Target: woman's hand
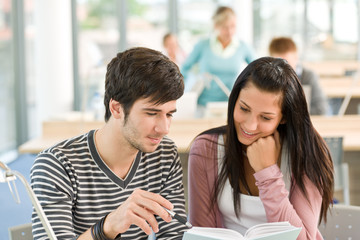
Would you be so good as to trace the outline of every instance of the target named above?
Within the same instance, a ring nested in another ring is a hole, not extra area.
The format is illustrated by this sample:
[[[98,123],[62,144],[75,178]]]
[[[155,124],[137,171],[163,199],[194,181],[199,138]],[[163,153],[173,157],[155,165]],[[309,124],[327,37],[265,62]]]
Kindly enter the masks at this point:
[[[272,165],[276,164],[279,158],[281,149],[280,139],[279,132],[276,130],[273,134],[266,137],[260,138],[256,141],[247,147],[247,156],[250,164],[256,173],[257,172]]]

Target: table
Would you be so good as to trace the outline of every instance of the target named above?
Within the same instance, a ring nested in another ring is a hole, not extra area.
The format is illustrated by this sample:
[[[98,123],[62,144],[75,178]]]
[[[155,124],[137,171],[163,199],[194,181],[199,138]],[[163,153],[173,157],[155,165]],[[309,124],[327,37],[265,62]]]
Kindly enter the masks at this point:
[[[322,136],[343,136],[344,152],[344,161],[349,163],[350,200],[351,204],[360,205],[360,189],[358,183],[360,179],[360,115],[345,115],[341,117],[339,116],[324,117],[326,116],[311,116],[313,125]],[[19,147],[19,153],[31,153],[35,154],[64,139],[84,133],[92,129],[101,128],[105,123],[101,121],[80,121],[73,120],[69,121],[48,121],[43,123],[43,134],[38,138],[32,139]],[[174,140],[178,147],[184,171],[184,179],[186,179],[187,169],[187,154],[189,150],[189,146],[194,137],[203,131],[213,127],[224,125],[227,121],[222,118],[210,118],[208,119],[174,119],[171,125],[169,137]]]
[[[334,61],[326,60],[328,61],[323,61],[303,62],[303,66],[316,72],[320,77],[325,76],[340,77],[353,74],[354,72],[359,70],[360,68],[360,61],[352,60]]]
[[[321,86],[323,90],[325,95],[329,98],[344,98],[347,94],[351,93],[352,98],[360,98],[360,79],[359,79],[354,82],[354,79],[351,77],[323,77],[319,79],[320,86]]]
[[[32,139],[20,146],[18,151],[21,153],[37,153],[64,139],[79,135],[93,129],[101,128],[105,123],[101,121],[47,121],[43,123],[43,134],[38,138]],[[314,126],[322,136],[344,136],[344,151],[360,151],[360,115],[346,115],[341,117],[337,116],[312,116],[311,118]],[[226,124],[226,119],[220,118],[210,118],[206,119],[174,119],[171,125],[169,136],[177,145],[180,152],[187,152],[190,144],[194,137],[203,131],[208,129]]]

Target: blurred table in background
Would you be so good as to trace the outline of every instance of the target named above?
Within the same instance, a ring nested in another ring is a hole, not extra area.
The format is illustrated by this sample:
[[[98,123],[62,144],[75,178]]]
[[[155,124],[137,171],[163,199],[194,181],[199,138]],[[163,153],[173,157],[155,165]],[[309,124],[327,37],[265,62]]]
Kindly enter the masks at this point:
[[[341,117],[337,116],[326,117],[322,116],[311,116],[313,125],[322,136],[343,136],[344,150],[344,161],[349,163],[350,195],[350,200],[351,204],[360,205],[360,185],[356,183],[360,182],[360,115],[345,115]],[[96,129],[100,128],[104,125],[104,121],[93,121],[89,120],[85,121],[77,120],[71,118],[66,121],[48,121],[43,123],[43,127],[42,136],[30,140],[19,147],[19,153],[31,153],[36,154],[45,149],[62,140],[85,133],[92,129]],[[187,166],[187,154],[189,150],[189,146],[196,135],[207,129],[227,124],[225,118],[208,118],[206,119],[174,119],[171,124],[169,136],[176,143],[178,147],[184,171],[184,186],[186,186]]]
[[[321,77],[341,77],[354,75],[356,72],[360,70],[360,61],[352,60],[333,61],[327,60],[328,61],[323,61],[303,62],[303,66],[315,72]]]
[[[348,114],[360,114],[360,80],[355,79],[360,77],[360,61],[352,60],[326,60],[324,61],[316,61],[308,62],[304,61],[303,66],[313,71],[319,75],[320,79],[320,83],[328,99],[332,99],[337,98],[341,100],[348,94],[351,93],[351,97],[347,105],[346,111],[343,113]],[[331,104],[339,105],[340,104],[338,100],[330,101]],[[353,80],[357,81],[355,85],[353,85]],[[332,106],[336,109],[341,106]]]
[[[320,85],[323,89],[325,94],[328,98],[340,97],[341,98],[345,97],[350,91],[351,93],[353,98],[360,98],[360,79],[355,82],[354,77],[323,77],[319,79]]]
[[[19,153],[37,153],[64,139],[79,135],[93,129],[101,128],[104,123],[103,121],[80,121],[73,120],[69,121],[47,121],[43,123],[42,136],[30,140],[19,147]],[[360,151],[360,115],[346,115],[342,117],[334,116],[312,116],[311,118],[315,127],[322,136],[344,136],[344,151]],[[196,135],[209,128],[220,126],[226,124],[226,120],[222,118],[209,118],[207,119],[174,119],[171,124],[169,137],[174,140],[178,147],[180,152],[186,152],[191,142]]]

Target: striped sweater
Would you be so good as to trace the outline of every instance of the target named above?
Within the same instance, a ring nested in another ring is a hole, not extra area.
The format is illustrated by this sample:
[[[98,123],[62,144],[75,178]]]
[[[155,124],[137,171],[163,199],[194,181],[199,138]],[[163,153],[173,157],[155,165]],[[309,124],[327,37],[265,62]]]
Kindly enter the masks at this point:
[[[185,217],[185,209],[184,190],[182,180],[182,169],[176,146],[165,136],[154,153],[138,153],[128,174],[125,179],[121,179],[114,174],[103,161],[96,150],[94,139],[94,129],[86,134],[66,140],[40,153],[37,157],[31,169],[31,186],[40,202],[49,221],[58,239],[75,239],[105,215],[120,206],[131,194],[137,188],[159,194],[170,201],[174,206],[174,211]],[[159,225],[159,231],[156,239],[181,239],[185,227],[173,219],[169,224],[156,215]],[[45,231],[37,214],[33,211],[32,218],[34,239],[47,239]],[[123,233],[121,239],[147,239],[147,235],[137,226],[131,225],[127,232]]]

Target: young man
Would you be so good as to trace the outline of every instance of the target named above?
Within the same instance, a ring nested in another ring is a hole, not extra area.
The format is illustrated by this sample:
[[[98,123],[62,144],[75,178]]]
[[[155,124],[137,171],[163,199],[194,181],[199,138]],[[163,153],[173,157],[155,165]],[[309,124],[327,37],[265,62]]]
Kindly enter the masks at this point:
[[[166,137],[168,133],[173,113],[176,111],[176,100],[181,97],[184,91],[183,77],[176,64],[158,51],[145,48],[133,48],[118,54],[107,66],[104,103],[106,108],[105,119],[106,124],[102,128],[64,141],[40,153],[37,157],[31,170],[31,181],[32,187],[37,196],[58,239],[146,239],[152,230],[157,233],[157,239],[181,239],[186,226],[171,218],[164,208],[170,209],[185,218],[185,204],[182,180],[182,170],[177,149],[173,141]],[[34,239],[46,239],[46,233],[37,214],[33,212],[32,222]]]
[[[269,52],[270,56],[275,57],[282,58],[286,60],[293,68],[296,72],[302,85],[309,85],[311,93],[309,98],[310,102],[310,108],[309,110],[311,115],[323,115],[327,114],[328,110],[328,105],[326,97],[322,90],[318,80],[318,76],[310,70],[303,67],[299,64],[299,60],[297,48],[295,42],[291,38],[285,37],[280,37],[276,38],[273,38],[269,45]]]

